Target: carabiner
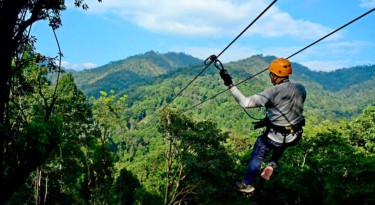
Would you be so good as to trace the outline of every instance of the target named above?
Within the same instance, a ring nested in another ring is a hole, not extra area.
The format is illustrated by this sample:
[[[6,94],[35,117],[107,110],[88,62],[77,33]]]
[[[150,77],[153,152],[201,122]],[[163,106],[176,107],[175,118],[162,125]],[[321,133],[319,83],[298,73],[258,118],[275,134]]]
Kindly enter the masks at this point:
[[[214,66],[220,71],[224,69],[224,67],[222,63],[220,62],[222,61],[217,60],[214,62]]]
[[[212,63],[213,63],[216,68],[220,71],[220,70],[224,69],[224,67],[220,60],[219,61],[216,55],[212,55],[208,57],[204,62],[204,63],[206,66]]]
[[[217,60],[217,56],[216,55],[212,55],[208,57],[204,62],[205,65],[208,65],[215,62]]]

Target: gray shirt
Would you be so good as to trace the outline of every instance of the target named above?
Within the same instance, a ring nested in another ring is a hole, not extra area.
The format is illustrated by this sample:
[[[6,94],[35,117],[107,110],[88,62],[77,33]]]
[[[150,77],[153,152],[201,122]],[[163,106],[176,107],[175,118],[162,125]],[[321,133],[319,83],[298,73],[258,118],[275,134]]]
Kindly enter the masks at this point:
[[[303,110],[304,104],[306,97],[306,91],[303,85],[287,81],[269,88],[260,93],[247,97],[244,96],[235,86],[230,89],[230,91],[237,101],[243,108],[266,107],[268,117],[272,124],[280,126],[288,126],[297,124],[303,120]],[[289,141],[296,137],[291,136],[290,140],[286,140]]]

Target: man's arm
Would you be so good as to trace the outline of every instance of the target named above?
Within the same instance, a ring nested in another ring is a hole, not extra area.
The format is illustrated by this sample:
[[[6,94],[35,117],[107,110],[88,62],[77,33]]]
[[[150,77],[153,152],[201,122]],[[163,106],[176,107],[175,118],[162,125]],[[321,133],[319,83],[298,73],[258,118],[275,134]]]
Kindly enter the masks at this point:
[[[228,86],[229,89],[232,94],[235,98],[238,103],[244,108],[259,107],[266,106],[264,105],[268,102],[268,98],[265,96],[269,96],[269,93],[263,93],[267,91],[267,90],[258,95],[254,95],[247,97],[246,97],[239,91],[237,87],[233,85],[232,79],[227,70],[223,69],[220,71],[220,75],[223,80],[225,85]]]
[[[248,97],[244,96],[240,90],[235,86],[232,86],[229,90],[241,107],[246,108],[250,108],[261,107],[265,106],[268,101],[268,98],[265,96],[267,95],[259,94],[252,95]]]

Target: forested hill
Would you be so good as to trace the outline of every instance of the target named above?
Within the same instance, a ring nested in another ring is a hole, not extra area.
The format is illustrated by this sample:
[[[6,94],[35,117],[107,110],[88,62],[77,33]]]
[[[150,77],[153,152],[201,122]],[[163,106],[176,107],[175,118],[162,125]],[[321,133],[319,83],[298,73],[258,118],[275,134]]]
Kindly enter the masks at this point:
[[[132,118],[140,120],[147,116],[146,112],[151,113],[172,100],[176,94],[194,78],[204,67],[203,61],[181,53],[171,53],[161,54],[151,51],[144,54],[133,56],[124,60],[113,62],[95,69],[74,73],[76,85],[88,95],[98,97],[100,91],[107,91],[113,90],[120,95],[124,94],[128,95],[127,103],[131,106],[136,104],[132,111]],[[292,80],[303,83],[307,88],[308,93],[307,110],[320,119],[333,119],[357,116],[365,106],[374,104],[375,89],[375,66],[360,66],[340,69],[333,72],[320,72],[312,71],[300,64],[293,62],[293,70]],[[220,79],[217,69],[212,66],[205,71],[182,95],[177,102],[173,102],[173,106],[186,108],[214,95],[225,87]],[[235,84],[267,68],[269,63],[276,57],[272,56],[255,55],[246,59],[223,64],[232,76]],[[271,86],[267,73],[265,72],[239,85],[245,95],[253,94]],[[211,113],[220,112],[206,104],[201,106],[202,114],[212,118]],[[224,101],[220,98],[213,101],[218,104]],[[228,97],[224,102],[231,102]]]
[[[129,57],[123,60],[114,61],[94,69],[86,70],[79,72],[73,72],[77,85],[88,95],[94,95],[101,90],[108,90],[113,89],[118,91],[128,88],[129,85],[145,83],[160,75],[171,76],[173,72],[178,75],[180,73],[189,73],[195,76],[194,70],[184,68],[194,65],[199,65],[203,67],[203,60],[181,53],[170,52],[162,54],[152,51]],[[319,84],[326,90],[337,92],[345,89],[349,89],[353,86],[359,86],[364,83],[369,84],[365,81],[372,81],[375,76],[375,65],[361,65],[348,68],[344,68],[329,72],[318,71],[313,71],[298,63],[294,63],[294,73],[298,75],[303,76]],[[235,68],[246,61],[256,61],[260,65],[266,65],[276,57],[257,55],[240,61],[230,63],[231,67]]]
[[[343,90],[348,89],[353,86],[359,86],[367,81],[373,81],[375,76],[375,65],[361,65],[357,66],[348,68],[344,68],[329,72],[322,72],[324,71],[315,72],[298,66],[298,72],[301,72],[306,75],[310,77],[315,81],[320,84],[324,87],[324,89],[330,90],[335,92]]]
[[[100,90],[110,91],[111,89],[116,90],[122,90],[127,88],[131,85],[135,85],[147,82],[154,77],[161,75],[182,67],[187,67],[201,62],[201,60],[185,54],[171,52],[162,54],[152,51],[150,51],[143,54],[132,56],[123,60],[114,61],[102,66],[92,69],[73,73],[77,86],[81,88],[88,96],[97,96]]]

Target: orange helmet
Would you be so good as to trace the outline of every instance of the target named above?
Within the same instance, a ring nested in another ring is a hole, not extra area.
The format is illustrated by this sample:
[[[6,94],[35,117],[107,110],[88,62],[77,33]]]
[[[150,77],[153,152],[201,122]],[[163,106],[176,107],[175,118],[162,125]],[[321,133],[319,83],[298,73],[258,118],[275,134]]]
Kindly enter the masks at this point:
[[[289,60],[282,58],[277,58],[271,62],[269,67],[269,71],[280,77],[284,77],[288,76],[293,73],[292,72],[291,62]]]

